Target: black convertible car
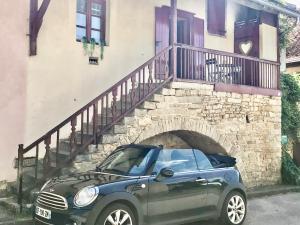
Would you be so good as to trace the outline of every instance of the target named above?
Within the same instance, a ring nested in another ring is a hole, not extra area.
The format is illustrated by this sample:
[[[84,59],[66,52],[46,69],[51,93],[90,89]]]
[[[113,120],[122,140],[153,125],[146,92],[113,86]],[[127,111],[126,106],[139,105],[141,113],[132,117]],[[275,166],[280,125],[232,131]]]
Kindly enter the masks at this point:
[[[235,159],[227,156],[217,155],[207,155],[196,149],[165,149],[161,146],[131,145],[119,147],[93,171],[82,174],[78,174],[66,177],[59,177],[49,180],[42,188],[35,201],[34,220],[36,224],[69,225],[147,225],[180,224],[209,219],[220,219],[222,224],[238,225],[243,223],[247,212],[245,191],[240,174],[234,167]]]

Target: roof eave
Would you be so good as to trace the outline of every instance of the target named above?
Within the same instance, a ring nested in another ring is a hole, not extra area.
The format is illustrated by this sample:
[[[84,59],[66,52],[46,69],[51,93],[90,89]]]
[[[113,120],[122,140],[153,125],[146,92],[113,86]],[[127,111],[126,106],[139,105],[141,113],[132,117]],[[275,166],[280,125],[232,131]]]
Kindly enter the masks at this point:
[[[300,18],[300,12],[297,11],[284,6],[284,5],[278,3],[266,1],[267,0],[249,0],[246,2],[250,1],[250,2],[258,4],[262,6],[273,10],[279,13],[287,15],[292,17],[299,18]],[[238,3],[243,2],[240,0],[234,0]]]

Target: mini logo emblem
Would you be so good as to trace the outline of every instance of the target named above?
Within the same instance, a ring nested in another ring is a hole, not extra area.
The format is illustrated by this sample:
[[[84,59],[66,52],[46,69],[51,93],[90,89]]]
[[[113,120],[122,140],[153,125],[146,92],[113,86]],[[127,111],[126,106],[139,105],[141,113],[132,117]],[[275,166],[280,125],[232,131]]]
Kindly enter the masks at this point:
[[[54,192],[55,190],[51,188],[49,190],[50,192]]]

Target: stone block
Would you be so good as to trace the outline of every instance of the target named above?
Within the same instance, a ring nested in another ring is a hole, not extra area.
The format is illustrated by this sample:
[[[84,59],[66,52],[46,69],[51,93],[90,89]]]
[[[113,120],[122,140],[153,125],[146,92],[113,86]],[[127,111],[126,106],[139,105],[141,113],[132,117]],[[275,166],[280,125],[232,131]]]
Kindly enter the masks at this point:
[[[175,89],[170,89],[164,88],[161,90],[161,94],[165,96],[174,96],[175,94]]]
[[[241,98],[228,98],[227,101],[229,103],[240,104],[242,102]]]
[[[117,124],[118,125],[114,125],[113,130],[114,128],[114,134],[125,134],[126,132],[127,127],[125,125],[121,125]]]
[[[119,141],[119,137],[118,135],[104,134],[102,137],[102,144],[110,144],[117,143]]]
[[[163,102],[165,97],[164,95],[156,94],[154,94],[150,99],[150,101],[157,102]]]
[[[142,106],[143,109],[147,109],[151,110],[156,109],[156,103],[155,102],[151,102],[147,101],[143,103]]]

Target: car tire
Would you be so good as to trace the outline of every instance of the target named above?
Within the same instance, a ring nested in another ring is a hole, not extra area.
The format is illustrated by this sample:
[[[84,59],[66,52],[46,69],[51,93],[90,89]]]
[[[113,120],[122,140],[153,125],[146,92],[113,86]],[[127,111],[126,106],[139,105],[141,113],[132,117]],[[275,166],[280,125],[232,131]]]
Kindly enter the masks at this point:
[[[111,225],[115,224],[124,225],[130,224],[128,225],[137,225],[136,219],[134,214],[131,209],[131,208],[126,205],[120,203],[116,203],[109,206],[100,214],[95,225]],[[124,220],[123,222],[121,221]]]
[[[220,223],[224,225],[242,225],[246,217],[247,211],[247,203],[245,197],[239,192],[234,191],[228,194],[224,201],[220,218]]]

